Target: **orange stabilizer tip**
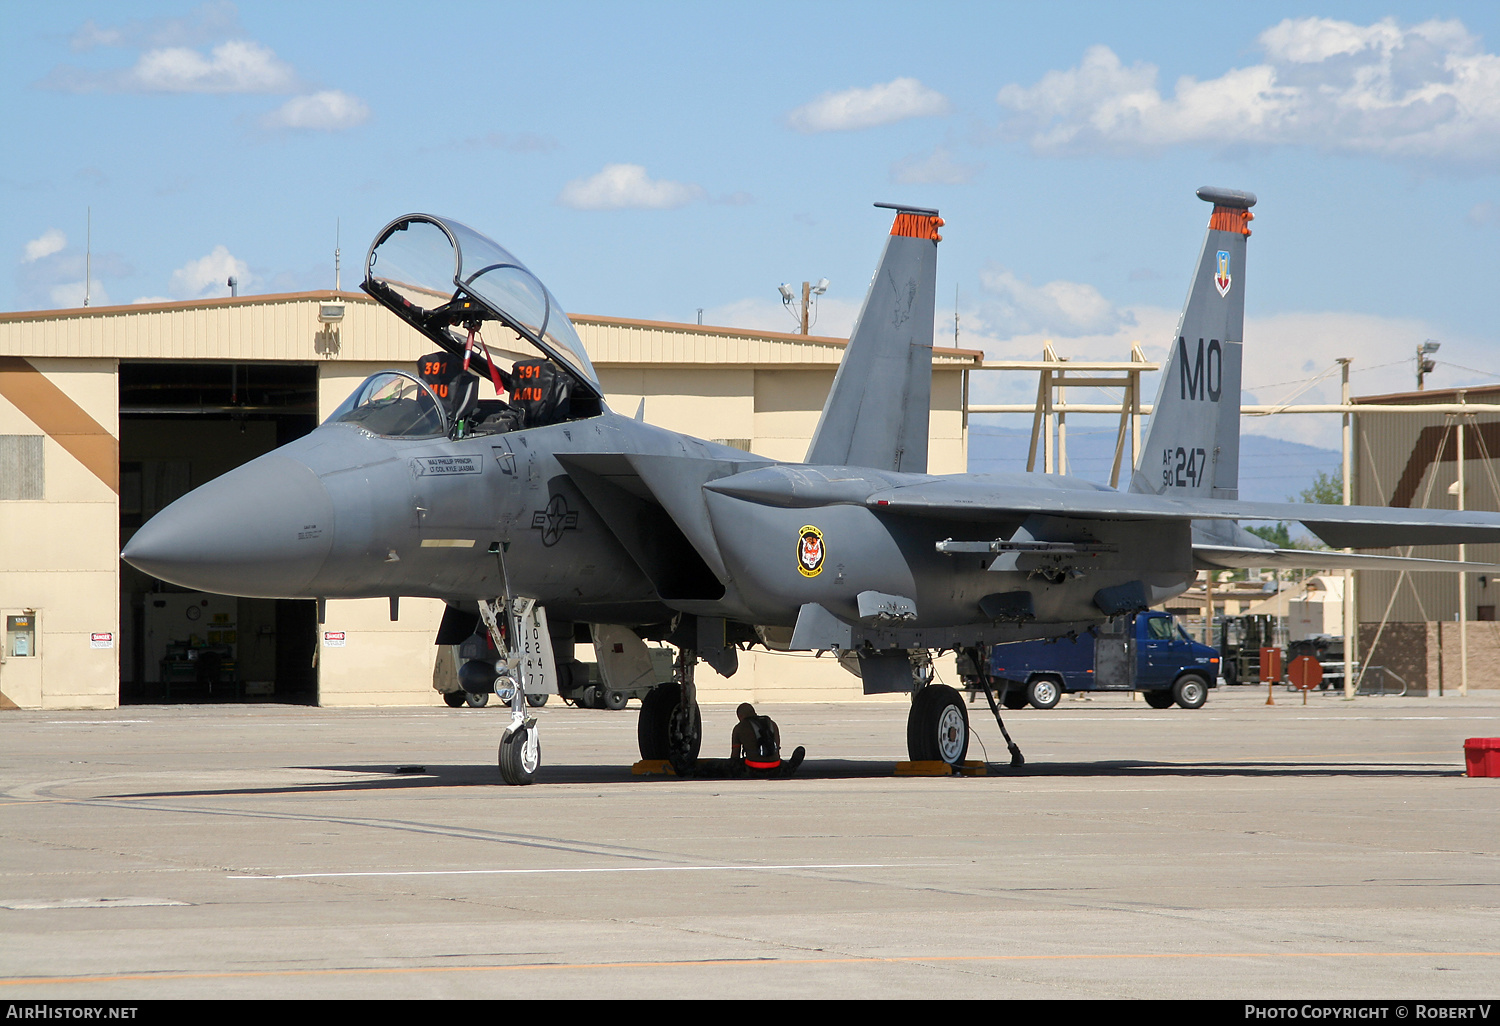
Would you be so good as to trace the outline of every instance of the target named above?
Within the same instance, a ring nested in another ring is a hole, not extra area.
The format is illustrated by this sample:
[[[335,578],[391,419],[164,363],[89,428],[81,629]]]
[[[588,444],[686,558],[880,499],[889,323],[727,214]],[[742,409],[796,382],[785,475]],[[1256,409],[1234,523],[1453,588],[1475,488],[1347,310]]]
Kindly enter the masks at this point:
[[[1216,205],[1212,213],[1209,225],[1209,229],[1231,232],[1238,232],[1248,237],[1251,233],[1248,222],[1254,219],[1254,215],[1247,209]]]
[[[927,239],[935,242],[942,241],[937,229],[945,224],[942,218],[930,215],[901,212],[896,215],[891,230],[890,235]]]

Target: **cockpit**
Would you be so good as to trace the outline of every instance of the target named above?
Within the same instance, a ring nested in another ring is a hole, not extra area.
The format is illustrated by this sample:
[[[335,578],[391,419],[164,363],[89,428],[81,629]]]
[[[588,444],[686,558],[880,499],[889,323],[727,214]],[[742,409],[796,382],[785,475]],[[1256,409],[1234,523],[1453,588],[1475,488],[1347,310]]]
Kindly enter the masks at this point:
[[[438,407],[443,431],[454,437],[526,428],[597,415],[602,411],[602,389],[582,341],[553,295],[520,261],[498,244],[456,221],[414,213],[391,222],[378,235],[367,256],[364,290],[441,348],[419,360],[417,379],[399,374],[409,384],[417,384]],[[394,405],[386,413],[375,393],[377,374],[351,398],[339,419],[355,421],[373,431],[400,420]],[[499,350],[532,350],[539,355],[502,365],[491,346]],[[403,435],[428,424],[412,408]],[[416,396],[404,393],[399,400],[422,404]],[[402,388],[387,380],[382,387]]]
[[[428,386],[410,374],[399,371],[382,371],[367,378],[327,419],[326,423],[351,423],[379,436],[416,438],[441,436],[449,433],[449,420],[438,398]]]

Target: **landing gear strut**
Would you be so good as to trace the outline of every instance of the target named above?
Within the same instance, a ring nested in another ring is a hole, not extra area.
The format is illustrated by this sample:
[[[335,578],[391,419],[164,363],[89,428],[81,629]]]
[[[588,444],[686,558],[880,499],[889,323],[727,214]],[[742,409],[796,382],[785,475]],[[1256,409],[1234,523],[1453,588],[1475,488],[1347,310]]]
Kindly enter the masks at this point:
[[[480,600],[478,604],[480,615],[489,631],[496,650],[507,653],[500,674],[511,685],[498,691],[503,700],[508,700],[511,710],[511,720],[503,734],[498,753],[498,764],[502,779],[509,785],[523,785],[532,783],[541,763],[541,749],[535,717],[526,717],[528,702],[525,689],[527,681],[519,635],[535,600],[522,598],[508,604],[508,631],[502,631],[494,609],[488,601]]]

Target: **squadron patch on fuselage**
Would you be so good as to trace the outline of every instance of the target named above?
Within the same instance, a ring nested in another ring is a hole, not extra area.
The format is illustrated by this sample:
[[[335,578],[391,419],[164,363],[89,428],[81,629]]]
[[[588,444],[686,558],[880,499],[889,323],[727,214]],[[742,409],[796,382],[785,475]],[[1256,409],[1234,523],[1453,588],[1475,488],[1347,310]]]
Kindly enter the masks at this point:
[[[800,529],[797,547],[797,561],[799,572],[806,577],[815,577],[821,572],[827,556],[822,532],[815,526],[807,525]]]
[[[1230,273],[1230,254],[1226,251],[1217,251],[1217,269],[1213,281],[1221,297],[1227,297],[1232,281]]]

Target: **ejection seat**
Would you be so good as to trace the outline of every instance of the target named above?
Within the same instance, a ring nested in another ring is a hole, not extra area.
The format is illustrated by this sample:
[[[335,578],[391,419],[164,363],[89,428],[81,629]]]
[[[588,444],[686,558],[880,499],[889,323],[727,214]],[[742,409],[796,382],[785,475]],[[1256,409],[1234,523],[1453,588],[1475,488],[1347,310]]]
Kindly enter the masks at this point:
[[[522,412],[522,427],[531,428],[557,423],[571,418],[572,381],[564,374],[559,373],[550,361],[543,359],[516,361],[513,367],[513,389],[511,407]]]

